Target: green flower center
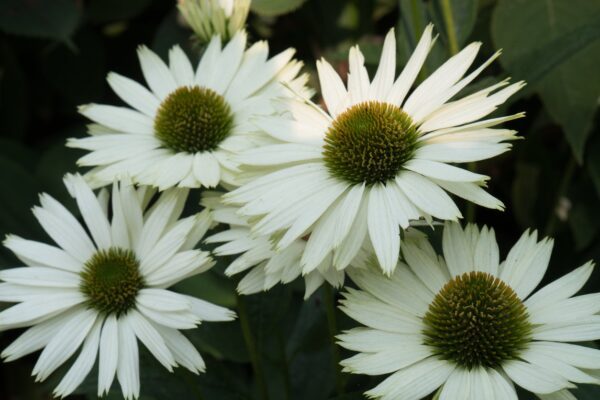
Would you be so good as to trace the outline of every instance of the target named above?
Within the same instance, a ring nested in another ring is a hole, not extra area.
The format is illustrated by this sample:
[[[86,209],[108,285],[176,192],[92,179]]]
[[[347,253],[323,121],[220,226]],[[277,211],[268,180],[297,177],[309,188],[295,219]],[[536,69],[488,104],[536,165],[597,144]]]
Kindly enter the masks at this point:
[[[208,88],[195,86],[191,87],[180,87],[169,95],[161,104],[154,121],[154,129],[156,137],[161,141],[164,146],[177,152],[195,153],[213,150],[229,135],[233,126],[233,116],[230,106],[221,95]]]
[[[481,366],[491,368],[499,367],[505,361],[516,359],[530,341],[532,326],[528,319],[527,310],[514,291],[502,281],[488,273],[480,272],[470,272],[456,277],[445,285],[435,297],[424,318],[425,328],[423,332],[425,337],[425,344],[432,347],[437,355],[444,359],[451,361],[464,368],[470,369]]]
[[[403,165],[412,158],[417,146],[418,132],[410,117],[400,108],[394,105],[381,102],[371,101],[358,104],[351,107],[337,117],[332,124],[326,134],[323,154],[325,163],[332,175],[353,184],[385,182],[395,177]]]
[[[119,315],[124,313],[134,306],[138,292],[144,287],[144,282],[139,270],[139,263],[132,251],[119,248],[111,248],[107,250],[101,250],[96,253],[87,261],[81,274],[81,281],[80,288],[83,294],[87,297],[89,306],[105,314],[115,314]]]

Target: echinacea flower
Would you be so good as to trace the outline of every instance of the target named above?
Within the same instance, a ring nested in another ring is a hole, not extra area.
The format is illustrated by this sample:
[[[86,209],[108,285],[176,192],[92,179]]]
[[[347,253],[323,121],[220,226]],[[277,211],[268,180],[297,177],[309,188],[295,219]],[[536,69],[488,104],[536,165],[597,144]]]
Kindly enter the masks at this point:
[[[230,321],[236,315],[227,309],[190,296],[175,293],[166,289],[187,277],[204,272],[214,265],[209,253],[193,249],[210,225],[207,212],[179,219],[187,194],[185,189],[172,189],[165,192],[148,208],[151,192],[124,183],[114,184],[110,201],[111,219],[107,218],[109,197],[105,190],[97,198],[79,174],[65,177],[65,184],[75,199],[87,227],[87,231],[65,207],[47,194],[40,195],[41,206],[34,208],[33,214],[57,246],[9,235],[4,243],[27,266],[0,271],[0,301],[18,303],[0,313],[0,331],[17,328],[30,327],[0,354],[4,361],[11,361],[43,349],[33,369],[37,381],[42,381],[74,355],[75,361],[54,391],[55,396],[65,397],[74,391],[89,373],[98,358],[98,396],[108,392],[116,374],[125,398],[138,398],[140,390],[138,340],[143,343],[154,357],[171,372],[178,364],[195,373],[203,371],[205,366],[202,358],[192,344],[179,330],[195,328],[201,321]]]
[[[348,289],[341,307],[346,314],[365,326],[349,330],[339,336],[340,345],[359,354],[341,362],[347,372],[372,375],[392,374],[366,393],[369,397],[385,400],[420,399],[437,390],[435,399],[444,400],[517,399],[514,383],[546,400],[574,399],[568,391],[576,383],[599,384],[600,350],[582,346],[573,343],[600,339],[600,293],[573,296],[583,287],[593,270],[593,263],[589,262],[534,293],[546,271],[552,250],[552,239],[537,241],[537,232],[525,232],[509,252],[506,260],[500,262],[494,231],[485,227],[480,230],[474,225],[469,225],[463,230],[458,223],[446,223],[443,235],[443,257],[437,255],[426,238],[411,234],[401,249],[407,264],[401,263],[390,278],[373,272],[367,264],[348,273],[361,290]]]
[[[279,283],[290,283],[301,275],[300,260],[306,245],[306,240],[300,238],[279,253],[275,252],[269,237],[261,236],[256,237],[251,234],[250,226],[247,220],[237,214],[237,208],[222,203],[222,193],[216,192],[203,192],[202,205],[211,211],[211,219],[216,222],[229,225],[229,229],[224,230],[208,237],[204,242],[220,244],[213,250],[215,255],[220,256],[239,255],[227,268],[225,274],[230,276],[250,270],[240,281],[236,290],[241,294],[248,295],[268,290]],[[331,257],[328,257],[314,270],[303,277],[306,286],[304,299],[308,299],[323,283],[327,282],[334,287],[343,286],[345,275],[344,271],[338,271],[333,268],[331,262]]]
[[[239,31],[243,30],[247,19],[250,8],[250,0],[178,0],[178,8],[183,16],[194,32],[202,42],[209,42],[213,36],[218,35],[222,40],[227,41],[231,38]]]
[[[349,265],[364,241],[370,239],[381,267],[386,274],[391,274],[396,266],[400,245],[400,228],[406,229],[411,221],[421,219],[457,220],[462,215],[447,191],[484,207],[503,209],[503,204],[482,189],[488,177],[451,165],[487,159],[507,151],[511,145],[503,141],[515,139],[515,131],[491,128],[503,122],[517,118],[523,114],[482,120],[523,86],[522,82],[509,85],[507,80],[480,90],[467,96],[452,100],[498,56],[499,52],[464,77],[478,53],[481,43],[473,43],[451,58],[409,93],[433,43],[432,26],[428,26],[402,72],[395,79],[396,45],[393,29],[386,37],[379,67],[371,82],[364,64],[364,58],[357,46],[350,50],[347,86],[329,64],[323,59],[317,65],[326,112],[307,100],[291,100],[289,119],[259,118],[255,124],[280,142],[244,151],[237,159],[241,164],[251,167],[269,167],[268,173],[227,194],[226,202],[241,206],[240,213],[255,220],[252,229],[255,234],[274,236],[278,249],[284,249],[300,237],[310,235],[301,262],[305,274],[311,272],[332,252],[334,268],[342,269]]]
[[[130,79],[111,72],[107,79],[111,87],[120,98],[133,108],[95,104],[80,106],[80,112],[96,123],[90,126],[90,137],[69,140],[68,146],[88,150],[88,154],[78,161],[79,166],[95,167],[85,175],[94,187],[102,186],[124,177],[130,178],[136,183],[155,186],[162,190],[172,187],[215,187],[221,182],[235,184],[238,164],[231,158],[233,153],[253,147],[266,136],[250,122],[251,118],[279,113],[273,101],[289,92],[281,83],[301,92],[308,93],[304,87],[306,76],[297,77],[302,64],[292,59],[294,51],[289,49],[268,60],[268,44],[259,41],[246,50],[246,32],[238,32],[222,50],[219,36],[213,37],[195,70],[184,52],[177,45],[170,50],[168,66],[154,53],[145,46],[139,48],[138,53],[143,73],[150,90]]]

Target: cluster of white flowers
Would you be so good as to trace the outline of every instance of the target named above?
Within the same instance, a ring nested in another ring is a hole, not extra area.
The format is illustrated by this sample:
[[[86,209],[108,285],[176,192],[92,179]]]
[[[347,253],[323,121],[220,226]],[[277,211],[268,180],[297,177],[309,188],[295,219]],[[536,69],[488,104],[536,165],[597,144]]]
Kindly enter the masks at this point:
[[[380,64],[371,81],[359,47],[350,50],[346,83],[324,58],[316,63],[325,109],[309,100],[313,94],[291,48],[270,58],[266,41],[248,45],[244,28],[249,1],[181,0],[178,6],[191,27],[208,44],[195,68],[179,46],[170,49],[168,64],[144,45],[137,50],[147,87],[116,73],[108,74],[108,84],[129,107],[96,104],[82,105],[79,112],[92,121],[87,137],[68,140],[68,146],[88,151],[77,163],[90,169],[83,175],[67,175],[64,183],[77,203],[84,225],[55,199],[43,193],[33,213],[55,244],[46,244],[9,235],[4,243],[26,266],[0,271],[0,301],[18,303],[0,313],[0,330],[30,327],[1,353],[6,362],[42,349],[33,373],[40,382],[79,351],[77,357],[53,394],[64,398],[79,386],[98,360],[98,396],[108,392],[116,375],[125,399],[140,397],[138,339],[167,370],[180,365],[198,374],[206,368],[201,356],[180,330],[193,329],[202,321],[230,321],[236,314],[224,308],[167,289],[175,283],[212,268],[215,256],[238,255],[225,271],[228,276],[245,272],[237,288],[241,294],[253,294],[304,277],[307,298],[325,282],[337,288],[352,280],[344,292],[340,309],[363,325],[338,335],[340,345],[358,354],[341,362],[347,372],[390,376],[365,394],[380,399],[420,399],[436,391],[435,399],[518,399],[513,382],[544,400],[572,398],[573,383],[600,383],[600,351],[568,343],[600,339],[600,294],[575,296],[593,272],[590,262],[532,294],[548,267],[553,242],[526,231],[502,263],[493,229],[460,226],[461,213],[449,193],[484,207],[502,210],[503,204],[484,190],[488,177],[451,164],[485,160],[509,150],[517,132],[497,126],[524,114],[485,118],[525,84],[506,80],[463,97],[459,94],[498,56],[499,52],[468,73],[482,44],[471,43],[416,86],[415,82],[435,41],[432,25],[426,28],[404,69],[397,75],[395,31],[390,30],[384,41]],[[443,256],[439,256],[417,226],[439,225],[444,220]],[[203,191],[199,213],[181,218],[189,190],[218,187],[221,191]],[[227,227],[204,240],[218,245],[212,255],[195,247],[216,223]]]

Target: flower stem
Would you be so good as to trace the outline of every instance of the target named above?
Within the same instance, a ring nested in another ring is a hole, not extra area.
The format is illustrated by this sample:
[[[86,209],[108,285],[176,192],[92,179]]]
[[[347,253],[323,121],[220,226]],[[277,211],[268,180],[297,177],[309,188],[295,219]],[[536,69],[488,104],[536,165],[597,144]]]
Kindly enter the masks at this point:
[[[546,236],[552,236],[555,231],[557,226],[558,220],[557,208],[561,199],[566,193],[569,188],[572,179],[577,166],[575,158],[571,155],[566,167],[557,192],[556,196],[554,200],[549,218],[544,231]]]
[[[333,367],[335,371],[335,384],[338,395],[342,395],[344,391],[344,384],[340,364],[341,358],[339,348],[336,342],[335,336],[337,335],[337,323],[335,313],[335,294],[333,289],[329,283],[325,283],[324,288],[324,301],[328,323],[330,341],[332,352],[332,357]]]
[[[446,27],[449,49],[450,54],[453,55],[457,54],[459,50],[458,45],[452,11],[451,0],[441,0],[442,11],[444,20]]]
[[[269,398],[266,383],[260,362],[255,340],[251,330],[245,299],[241,295],[236,295],[238,308],[238,313],[244,339],[251,361],[256,380],[263,400],[268,400]]]

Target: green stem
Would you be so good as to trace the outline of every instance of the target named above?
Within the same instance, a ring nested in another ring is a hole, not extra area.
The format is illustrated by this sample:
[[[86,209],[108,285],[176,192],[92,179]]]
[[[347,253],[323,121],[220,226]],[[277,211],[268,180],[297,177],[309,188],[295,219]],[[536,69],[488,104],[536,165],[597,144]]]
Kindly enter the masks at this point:
[[[336,342],[335,336],[338,334],[337,329],[337,323],[335,313],[335,302],[334,291],[329,283],[325,283],[324,288],[324,305],[325,303],[329,331],[329,335],[332,352],[333,367],[335,371],[335,376],[336,390],[338,395],[342,395],[344,391],[344,384],[340,364],[341,358],[339,348]]]
[[[457,54],[459,50],[458,45],[452,11],[451,0],[441,0],[442,11],[447,33],[449,47],[449,51],[451,55]]]
[[[251,361],[256,380],[263,400],[268,400],[269,398],[266,383],[259,359],[259,355],[254,337],[251,330],[246,304],[243,296],[236,295],[238,308],[238,313],[244,339]]]
[[[575,171],[577,166],[577,162],[572,155],[567,165],[559,186],[555,199],[553,203],[550,215],[544,231],[546,236],[552,236],[556,229],[558,222],[558,216],[556,210],[562,197],[565,195],[569,187]]]

